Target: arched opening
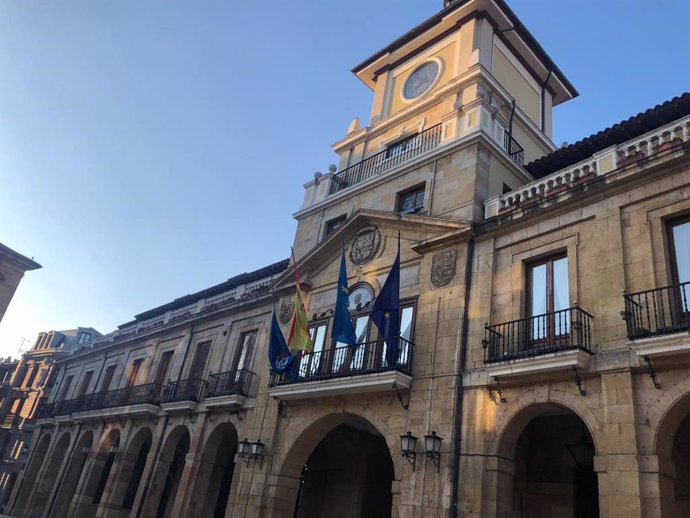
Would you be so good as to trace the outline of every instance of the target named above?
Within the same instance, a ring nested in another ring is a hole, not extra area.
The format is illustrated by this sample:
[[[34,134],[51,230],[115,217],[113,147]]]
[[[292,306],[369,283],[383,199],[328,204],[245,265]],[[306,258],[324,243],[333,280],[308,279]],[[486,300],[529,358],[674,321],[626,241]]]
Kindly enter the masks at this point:
[[[68,432],[64,432],[60,437],[54,447],[51,454],[46,461],[46,465],[41,480],[37,486],[36,492],[30,503],[30,515],[42,515],[44,511],[48,508],[50,495],[58,480],[58,474],[62,465],[69,447],[70,441],[70,436]]]
[[[555,515],[561,518],[599,518],[598,479],[593,465],[595,447],[592,436],[585,423],[577,414],[562,406],[551,404],[537,404],[526,408],[516,416],[503,433],[499,455],[514,462],[514,469],[499,471],[497,484],[498,492],[498,516],[519,516],[523,518],[550,518]]]
[[[237,451],[238,438],[237,433],[233,425],[229,423],[222,423],[214,429],[209,436],[203,449],[201,464],[192,493],[188,514],[207,517],[220,518],[224,517],[230,500],[230,494],[235,466],[234,458]]]
[[[112,429],[102,440],[95,453],[91,453],[90,466],[85,480],[78,490],[78,494],[74,498],[68,516],[81,517],[94,516],[101,502],[117,454],[119,450],[120,438],[120,430]]]
[[[136,496],[144,471],[152,442],[152,432],[147,428],[138,432],[130,444],[126,455],[125,466],[123,464],[122,475],[126,481],[126,485],[124,493],[122,496],[121,506],[127,510],[131,510],[133,506]]]
[[[10,511],[16,515],[21,515],[21,511],[23,511],[36,481],[40,469],[43,465],[46,454],[51,438],[50,434],[45,434],[39,441],[27,469],[24,473],[19,486],[16,497],[14,501],[14,506]]]
[[[274,510],[273,516],[294,516],[298,518],[317,518],[325,516],[332,518],[390,518],[392,511],[392,483],[394,479],[394,468],[392,459],[385,439],[372,424],[360,417],[344,414],[334,418],[326,418],[303,434],[293,446],[293,450],[286,461],[285,468],[291,470],[300,469],[295,475],[300,477],[300,483],[292,500],[294,509]]]
[[[159,459],[159,471],[165,471],[165,476],[163,485],[155,516],[157,518],[166,518],[170,516],[181,478],[185,462],[185,458],[189,450],[190,442],[189,432],[185,428],[182,433],[172,433],[167,442],[165,449],[165,456],[171,459],[168,463]]]
[[[659,459],[659,490],[661,513],[662,518],[684,518],[690,515],[690,396],[686,396],[673,406],[663,419],[660,425],[656,440],[656,448]]]
[[[77,484],[80,478],[93,443],[93,433],[87,430],[78,440],[71,457],[67,470],[62,478],[54,501],[51,506],[49,513],[49,517],[58,517],[65,516],[76,491]]]

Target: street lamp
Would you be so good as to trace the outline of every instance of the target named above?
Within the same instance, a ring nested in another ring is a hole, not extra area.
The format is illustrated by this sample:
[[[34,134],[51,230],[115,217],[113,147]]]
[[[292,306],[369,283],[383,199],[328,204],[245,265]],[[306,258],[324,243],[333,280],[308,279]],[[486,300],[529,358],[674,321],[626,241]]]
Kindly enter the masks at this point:
[[[415,452],[418,439],[417,437],[412,435],[409,430],[405,435],[400,435],[401,445],[401,451],[402,457],[406,459],[412,466],[413,471],[415,471],[416,463],[416,454]]]

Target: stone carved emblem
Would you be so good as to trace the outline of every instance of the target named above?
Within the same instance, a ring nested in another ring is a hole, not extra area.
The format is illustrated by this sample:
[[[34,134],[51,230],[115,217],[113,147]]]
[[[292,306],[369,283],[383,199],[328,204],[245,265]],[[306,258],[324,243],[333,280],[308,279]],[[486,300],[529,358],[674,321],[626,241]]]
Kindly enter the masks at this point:
[[[436,287],[441,287],[446,285],[451,281],[454,276],[456,268],[456,250],[445,251],[432,257],[431,282]]]
[[[358,232],[353,241],[350,253],[350,258],[354,265],[361,265],[365,264],[375,257],[379,249],[381,241],[381,236],[377,227],[372,225],[364,227]]]
[[[281,303],[280,309],[278,313],[278,319],[280,323],[284,325],[289,323],[295,308],[294,300],[290,298],[284,298]]]

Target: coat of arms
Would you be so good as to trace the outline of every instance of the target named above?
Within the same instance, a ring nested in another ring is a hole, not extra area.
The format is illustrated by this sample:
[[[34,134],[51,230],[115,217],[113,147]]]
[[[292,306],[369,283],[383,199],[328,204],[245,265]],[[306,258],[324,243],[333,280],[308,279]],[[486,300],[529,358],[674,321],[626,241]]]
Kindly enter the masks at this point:
[[[373,259],[379,249],[381,238],[380,234],[376,226],[368,226],[361,229],[354,238],[350,253],[350,258],[353,264],[358,265],[362,265]]]
[[[288,297],[282,300],[280,309],[278,313],[278,319],[280,323],[284,325],[289,323],[295,308],[294,301],[293,299]]]
[[[441,287],[447,285],[452,279],[455,273],[456,265],[456,250],[445,251],[432,257],[431,280],[432,284],[436,287]]]

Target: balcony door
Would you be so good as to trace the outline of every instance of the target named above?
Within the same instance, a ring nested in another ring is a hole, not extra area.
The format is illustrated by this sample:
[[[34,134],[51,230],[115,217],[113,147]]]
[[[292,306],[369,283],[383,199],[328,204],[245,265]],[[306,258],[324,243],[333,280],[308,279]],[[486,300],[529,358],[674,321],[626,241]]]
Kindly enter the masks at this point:
[[[567,339],[570,330],[569,311],[568,260],[566,256],[557,256],[529,265],[528,270],[528,302],[530,313],[531,342],[537,344],[547,342],[558,342]]]
[[[672,253],[673,283],[678,286],[677,293],[678,302],[676,302],[677,312],[681,318],[687,321],[687,317],[690,312],[690,218],[687,217],[682,220],[672,222],[670,226],[670,238]]]
[[[256,345],[257,333],[256,329],[251,331],[242,333],[240,336],[240,340],[233,369],[235,372],[235,380],[239,382],[243,379],[245,370],[251,370],[251,363]]]

